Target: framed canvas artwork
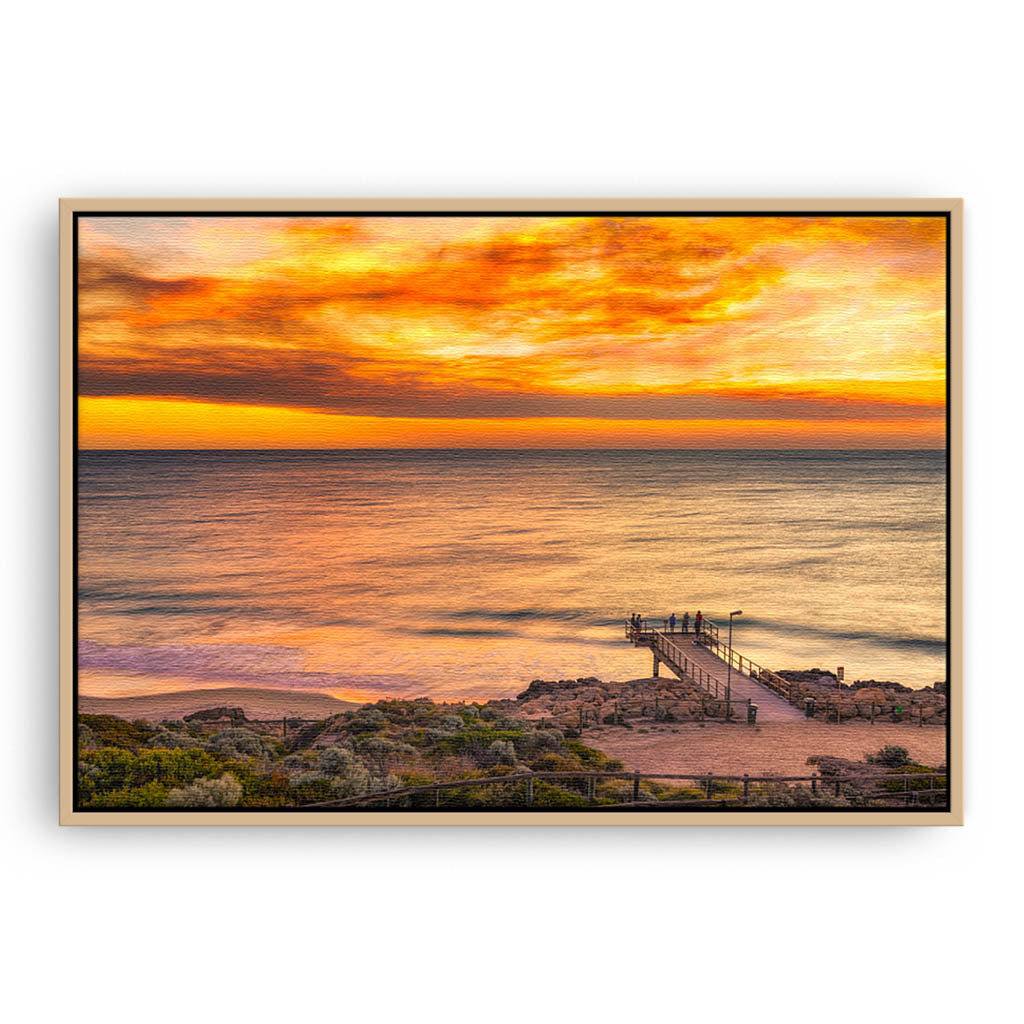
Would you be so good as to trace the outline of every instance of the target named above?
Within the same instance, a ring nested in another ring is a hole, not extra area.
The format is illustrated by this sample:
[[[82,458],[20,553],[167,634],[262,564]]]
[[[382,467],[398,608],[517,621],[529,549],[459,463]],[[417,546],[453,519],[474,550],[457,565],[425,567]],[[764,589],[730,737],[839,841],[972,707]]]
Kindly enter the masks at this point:
[[[962,821],[961,524],[961,202],[957,200],[74,200],[61,202],[62,516],[61,821],[68,824],[957,824]]]

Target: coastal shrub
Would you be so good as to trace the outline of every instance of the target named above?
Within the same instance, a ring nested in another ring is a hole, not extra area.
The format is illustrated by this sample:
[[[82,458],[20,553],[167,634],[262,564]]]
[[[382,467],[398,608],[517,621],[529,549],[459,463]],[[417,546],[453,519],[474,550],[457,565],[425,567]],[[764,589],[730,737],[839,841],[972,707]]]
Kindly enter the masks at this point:
[[[520,729],[511,730],[475,727],[439,739],[436,745],[436,752],[443,755],[471,754],[478,756],[483,754],[495,740],[509,741],[515,745],[517,750],[524,734]]]
[[[529,763],[530,768],[535,771],[572,771],[579,768],[579,764],[575,759],[552,752],[547,752],[533,759]]]
[[[507,740],[494,740],[487,749],[487,761],[491,764],[500,764],[513,766],[517,763],[516,750],[514,744]]]
[[[388,724],[388,719],[377,707],[367,706],[358,710],[346,724],[347,731],[357,733],[376,732],[384,729]]]
[[[118,806],[120,800],[126,806],[138,806],[133,800],[148,799],[157,791],[145,788],[153,784],[165,789],[187,785],[199,778],[222,770],[224,763],[202,749],[172,750],[166,749],[144,750],[137,754],[120,748],[108,747],[95,751],[82,752],[79,764],[80,795],[84,801],[95,798],[105,806]],[[130,795],[133,790],[145,790],[143,794]]]
[[[550,807],[578,807],[588,805],[588,800],[580,794],[570,792],[565,789],[542,780],[535,780],[534,787],[533,806],[545,808]]]
[[[101,747],[116,747],[129,750],[137,750],[146,744],[156,730],[149,722],[142,720],[130,722],[112,715],[89,715],[83,714],[78,717],[80,731],[82,726],[87,727],[94,738],[94,742]]]
[[[668,801],[684,801],[704,799],[706,795],[704,789],[699,789],[691,785],[662,785],[655,787],[652,783],[652,789],[658,799]]]
[[[281,765],[284,771],[290,774],[296,772],[306,770],[310,767],[312,763],[311,756],[305,756],[301,754],[292,754],[287,756],[282,760]]]
[[[289,778],[289,784],[294,788],[313,786],[317,783],[329,781],[329,777],[324,773],[316,770],[311,769],[294,773]]]
[[[423,746],[436,747],[452,736],[452,732],[445,730],[434,728],[429,728],[421,731],[421,736],[417,736],[409,737],[410,741],[421,740]]]
[[[242,728],[229,728],[217,733],[209,742],[210,749],[225,756],[234,758],[253,757],[258,758],[274,756],[278,746],[271,740],[250,730]]]
[[[784,783],[764,783],[752,788],[745,806],[752,807],[842,807],[849,806],[850,802],[844,794],[836,797],[832,788],[820,789],[816,794],[806,785],[788,785]]]
[[[369,771],[352,751],[344,747],[330,747],[321,751],[318,758],[318,763],[321,773],[328,778],[332,794],[340,798],[367,792],[371,790]]]
[[[382,777],[387,776],[403,759],[414,755],[415,751],[413,747],[407,744],[380,737],[370,737],[359,740],[358,749],[359,753],[374,775]]]
[[[139,787],[97,794],[87,797],[83,795],[82,805],[95,808],[157,808],[165,805],[167,794],[167,788],[156,782],[151,782]]]
[[[596,794],[603,802],[618,803],[632,802],[633,784],[629,780],[599,780],[596,787]]]
[[[901,794],[905,793],[916,794],[914,802],[920,805],[944,805],[947,798],[947,778],[944,772],[920,765],[905,765],[895,769],[882,783],[882,789],[890,793]]]
[[[362,765],[352,749],[342,746],[322,747],[317,757],[317,762],[321,771],[328,775],[344,775],[354,767]]]
[[[213,779],[206,778],[200,779],[183,788],[174,788],[167,794],[166,801],[167,806],[186,807],[231,807],[237,805],[242,795],[242,787],[231,773],[227,773],[219,778]]]
[[[575,756],[580,766],[592,770],[615,772],[623,771],[623,765],[620,760],[609,757],[601,751],[597,750],[577,741],[568,741],[563,745],[569,753]]]
[[[866,757],[868,763],[881,765],[891,769],[900,768],[910,763],[910,753],[905,747],[893,745],[887,745],[875,753]]]
[[[210,775],[222,767],[222,762],[206,751],[198,748],[188,748],[175,750],[157,749],[140,752],[130,773],[129,784],[133,786],[142,785],[150,781],[156,781],[168,786],[186,785],[203,776]]]
[[[181,749],[198,747],[206,749],[206,743],[184,732],[162,729],[153,735],[149,742],[150,748],[175,749]]]

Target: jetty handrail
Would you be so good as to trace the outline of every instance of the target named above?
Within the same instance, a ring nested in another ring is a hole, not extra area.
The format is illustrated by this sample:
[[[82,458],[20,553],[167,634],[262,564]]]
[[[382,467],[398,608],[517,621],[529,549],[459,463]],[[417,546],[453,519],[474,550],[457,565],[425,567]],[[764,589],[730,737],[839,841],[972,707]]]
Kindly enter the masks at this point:
[[[760,665],[720,640],[718,625],[710,620],[703,618],[701,634],[695,637],[698,642],[709,649],[718,657],[736,669],[778,694],[792,704],[793,700],[791,683],[779,674]],[[650,620],[641,619],[639,628],[630,620],[626,620],[626,634],[629,639],[636,640],[643,634],[650,634],[641,638],[647,642],[652,636],[657,645],[659,635],[668,638],[674,636],[671,632],[667,634],[648,624]],[[680,630],[681,635],[689,635],[689,631]],[[720,682],[705,672],[713,682]],[[675,650],[680,650],[674,643]]]
[[[722,685],[720,680],[713,676],[700,666],[690,661],[679,645],[670,640],[668,635],[659,631],[655,631],[654,647],[655,651],[667,657],[667,660],[676,665],[692,681],[701,688],[705,689],[710,694],[714,684],[714,695],[718,697]]]
[[[946,792],[948,788],[948,770],[918,773],[882,772],[832,776],[818,773],[797,776],[716,774],[712,773],[651,773],[636,771],[597,771],[582,769],[566,771],[523,771],[502,775],[463,779],[440,780],[427,784],[372,792],[344,798],[300,805],[304,808],[337,808],[397,799],[427,793],[433,794],[437,806],[441,790],[524,783],[526,787],[527,805],[533,805],[533,780],[586,780],[590,783],[588,796],[593,799],[596,795],[594,786],[598,780],[615,779],[633,781],[633,802],[639,802],[639,787],[641,780],[698,782],[705,793],[705,799],[711,800],[715,783],[743,784],[743,802],[749,798],[749,785],[754,784],[779,784],[810,783],[813,793],[821,786],[833,786],[838,797],[841,785],[855,782],[872,784],[904,780],[904,787],[869,793],[871,799],[902,799],[909,804],[910,796]],[[917,784],[929,780],[929,789],[910,789],[911,779]],[[938,786],[935,780],[940,780],[946,784]]]
[[[668,634],[695,635],[695,619],[690,618],[685,627],[682,618],[677,617],[674,630],[668,626],[669,619],[665,616],[659,619],[650,617],[639,617],[639,631],[644,632],[654,632],[659,630]],[[708,633],[717,638],[719,626],[707,619],[702,619],[701,628],[702,635]],[[627,636],[631,628],[635,628],[632,620],[626,619]],[[660,621],[661,627],[653,624]]]
[[[713,653],[742,674],[746,675],[792,702],[792,690],[791,683],[779,674],[760,665],[748,657],[742,655],[726,643],[721,642],[717,635],[702,638],[701,642],[710,649],[713,649]]]
[[[629,639],[651,644],[652,648],[666,663],[680,671],[690,682],[717,698],[725,692],[724,684],[702,667],[689,659],[683,648],[672,639],[674,635],[655,628],[644,628],[643,622],[638,629],[630,620],[626,620],[626,634]],[[680,635],[690,635],[687,631]]]

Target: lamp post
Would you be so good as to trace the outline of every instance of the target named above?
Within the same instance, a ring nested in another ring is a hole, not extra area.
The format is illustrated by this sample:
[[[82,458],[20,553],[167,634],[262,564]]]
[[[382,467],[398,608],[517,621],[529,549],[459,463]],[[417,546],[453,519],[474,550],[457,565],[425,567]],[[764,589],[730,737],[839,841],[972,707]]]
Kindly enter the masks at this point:
[[[727,706],[726,713],[727,723],[731,715],[731,678],[733,618],[742,615],[742,610],[738,610],[729,613],[729,632],[728,651],[727,674],[726,699]]]

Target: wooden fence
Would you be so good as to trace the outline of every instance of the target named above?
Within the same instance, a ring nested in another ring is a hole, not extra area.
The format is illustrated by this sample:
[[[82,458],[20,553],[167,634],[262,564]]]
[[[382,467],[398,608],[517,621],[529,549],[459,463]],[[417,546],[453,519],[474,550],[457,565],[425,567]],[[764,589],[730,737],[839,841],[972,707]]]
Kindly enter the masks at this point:
[[[523,806],[534,807],[536,780],[579,784],[588,802],[595,804],[594,809],[640,805],[647,807],[701,805],[746,805],[759,788],[805,784],[814,796],[844,797],[843,786],[855,787],[848,795],[873,800],[893,801],[904,806],[921,803],[920,798],[946,794],[948,785],[946,772],[894,772],[840,776],[815,774],[803,776],[684,774],[656,774],[637,772],[584,771],[570,772],[538,771],[480,778],[447,780],[303,805],[308,808],[342,808],[382,803],[390,808],[392,802],[429,794],[427,806],[440,807],[442,791],[493,786],[521,786]],[[642,781],[688,782],[697,796],[660,800],[648,793],[641,799]],[[597,783],[606,780],[627,780],[632,783],[632,798],[624,802],[598,803]]]

